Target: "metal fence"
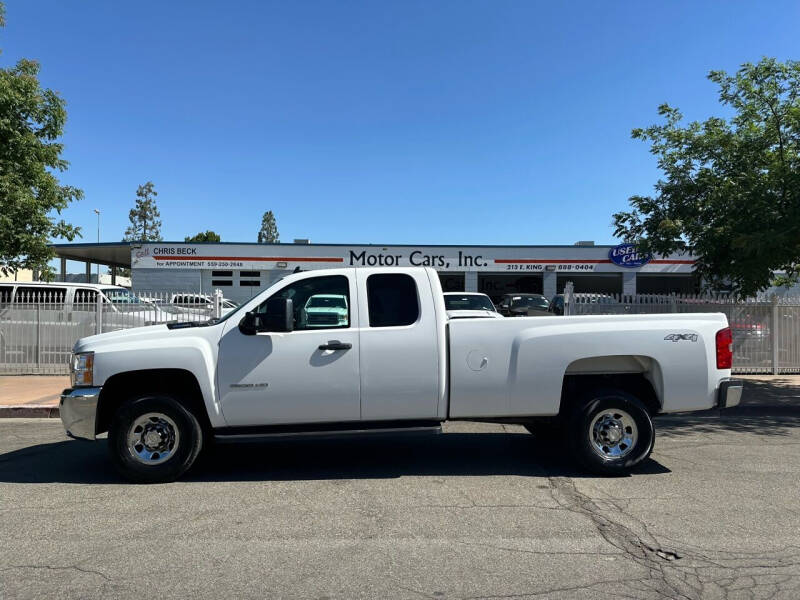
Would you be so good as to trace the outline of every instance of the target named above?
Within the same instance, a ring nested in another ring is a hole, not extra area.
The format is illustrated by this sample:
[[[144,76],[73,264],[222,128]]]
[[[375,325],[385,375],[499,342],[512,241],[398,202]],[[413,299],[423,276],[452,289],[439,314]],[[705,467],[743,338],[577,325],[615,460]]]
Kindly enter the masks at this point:
[[[122,291],[114,296],[112,289],[99,294],[97,290],[68,288],[51,291],[42,286],[39,290],[29,286],[10,297],[0,297],[0,374],[68,374],[68,362],[72,347],[78,339],[94,334],[175,321],[202,321],[221,316],[234,309],[235,305],[223,299],[219,291],[212,295],[179,292],[138,294]]]
[[[800,297],[763,297],[740,299],[719,295],[626,295],[573,293],[568,283],[565,290],[565,315],[694,313],[699,312],[724,313],[727,317],[732,331],[734,352],[733,369],[734,373],[749,374],[768,373],[777,374],[800,373]]]
[[[94,290],[69,288],[51,292],[43,286],[40,290],[28,288],[6,297],[0,296],[0,374],[66,374],[71,350],[76,340],[93,334],[174,321],[202,321],[222,316],[236,307],[217,290],[212,296],[189,292],[128,293],[123,290],[116,296]],[[732,329],[734,345],[734,373],[800,373],[800,297],[778,297],[738,300],[723,296],[582,294],[573,292],[569,283],[565,290],[565,315],[712,312],[725,313]]]

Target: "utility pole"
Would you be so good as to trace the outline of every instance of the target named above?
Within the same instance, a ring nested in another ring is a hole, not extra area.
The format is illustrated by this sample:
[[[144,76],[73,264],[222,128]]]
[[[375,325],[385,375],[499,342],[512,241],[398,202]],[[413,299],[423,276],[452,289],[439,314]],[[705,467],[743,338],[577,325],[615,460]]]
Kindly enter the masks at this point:
[[[93,209],[97,216],[97,242],[99,245],[100,239],[100,215],[101,213],[99,209]],[[97,284],[100,285],[100,265],[101,264],[97,263]]]

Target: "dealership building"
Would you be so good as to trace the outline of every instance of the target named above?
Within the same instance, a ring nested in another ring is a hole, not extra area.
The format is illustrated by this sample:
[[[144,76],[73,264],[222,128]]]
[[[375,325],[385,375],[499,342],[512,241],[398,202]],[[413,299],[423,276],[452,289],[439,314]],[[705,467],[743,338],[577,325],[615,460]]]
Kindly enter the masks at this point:
[[[196,291],[207,294],[221,288],[225,297],[237,301],[245,300],[293,271],[348,267],[399,266],[428,266],[437,269],[445,291],[474,291],[486,293],[494,299],[506,293],[522,292],[543,294],[549,298],[562,291],[567,281],[573,281],[576,292],[615,293],[691,293],[697,289],[692,257],[686,254],[661,257],[642,256],[629,244],[610,246],[581,241],[573,245],[503,246],[341,244],[313,244],[304,239],[290,243],[268,244],[246,243],[133,242],[61,244],[52,245],[61,261],[61,277],[66,278],[66,260],[84,261],[87,277],[97,264],[108,266],[114,274],[118,268],[131,268],[132,288],[138,292]]]

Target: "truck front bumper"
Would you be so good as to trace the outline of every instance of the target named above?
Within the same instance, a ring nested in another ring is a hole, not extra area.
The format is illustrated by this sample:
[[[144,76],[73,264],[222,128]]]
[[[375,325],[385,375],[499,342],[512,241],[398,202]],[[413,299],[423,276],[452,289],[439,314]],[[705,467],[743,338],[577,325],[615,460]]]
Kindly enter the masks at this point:
[[[726,408],[730,408],[736,406],[740,403],[743,389],[743,380],[727,378],[721,381],[718,390],[717,406],[721,409]]]
[[[81,439],[92,440],[96,439],[96,420],[97,408],[101,387],[88,387],[85,388],[64,389],[60,398],[60,417],[68,436]]]

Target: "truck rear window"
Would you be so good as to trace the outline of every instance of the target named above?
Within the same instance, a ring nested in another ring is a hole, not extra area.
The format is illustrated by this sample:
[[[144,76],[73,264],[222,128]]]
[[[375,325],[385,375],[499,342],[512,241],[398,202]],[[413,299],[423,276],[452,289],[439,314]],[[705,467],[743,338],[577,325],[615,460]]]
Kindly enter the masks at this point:
[[[416,285],[412,277],[406,274],[374,274],[367,277],[367,289],[370,327],[380,327],[403,326],[415,323],[419,317],[419,303]]]

